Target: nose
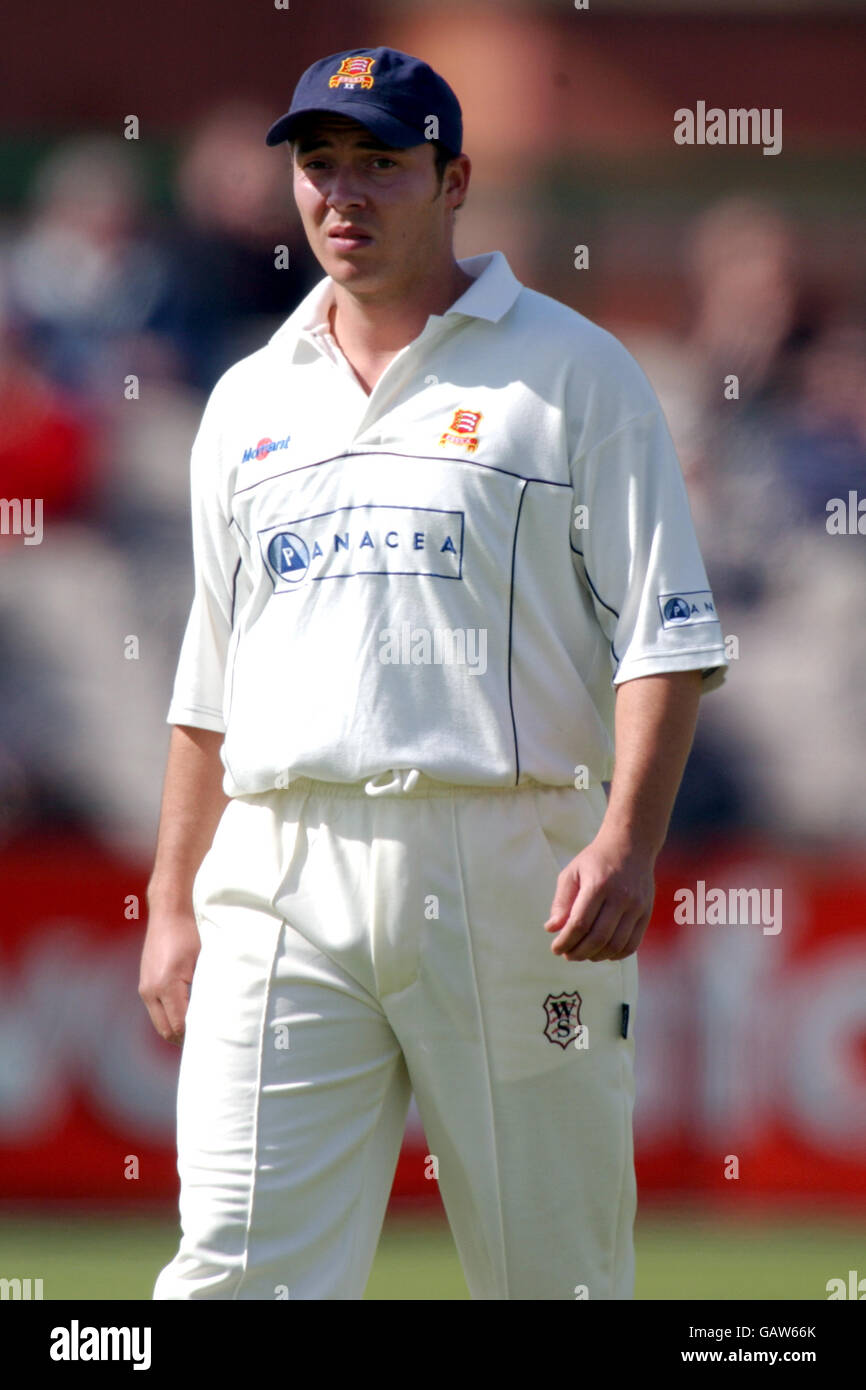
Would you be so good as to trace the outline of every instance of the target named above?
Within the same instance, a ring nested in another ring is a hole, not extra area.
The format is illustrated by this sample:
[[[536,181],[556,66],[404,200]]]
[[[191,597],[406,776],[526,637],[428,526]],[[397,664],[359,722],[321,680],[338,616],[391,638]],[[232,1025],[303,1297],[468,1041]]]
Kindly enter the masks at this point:
[[[339,166],[333,172],[330,178],[326,201],[331,206],[338,211],[348,207],[355,207],[363,205],[365,197],[360,185],[359,178],[355,170],[350,166]]]

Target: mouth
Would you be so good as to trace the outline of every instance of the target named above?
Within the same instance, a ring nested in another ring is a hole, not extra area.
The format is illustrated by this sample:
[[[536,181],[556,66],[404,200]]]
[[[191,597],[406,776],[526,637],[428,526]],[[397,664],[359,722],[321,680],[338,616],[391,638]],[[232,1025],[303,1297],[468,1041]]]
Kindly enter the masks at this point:
[[[361,249],[371,244],[373,239],[371,235],[358,228],[351,225],[333,227],[328,234],[329,241],[338,249],[344,251],[352,251]]]

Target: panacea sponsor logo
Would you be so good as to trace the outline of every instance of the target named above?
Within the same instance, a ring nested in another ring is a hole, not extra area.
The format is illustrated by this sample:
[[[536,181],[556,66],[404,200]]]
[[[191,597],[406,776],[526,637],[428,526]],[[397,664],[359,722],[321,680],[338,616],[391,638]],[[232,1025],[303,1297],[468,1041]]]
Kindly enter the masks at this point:
[[[262,556],[276,593],[297,591],[309,581],[344,578],[364,574],[391,574],[414,575],[461,580],[465,516],[459,511],[373,504],[346,507],[316,516],[292,519],[258,532]]]
[[[664,628],[714,621],[719,621],[711,591],[696,591],[673,594],[662,594],[658,596],[658,601]]]

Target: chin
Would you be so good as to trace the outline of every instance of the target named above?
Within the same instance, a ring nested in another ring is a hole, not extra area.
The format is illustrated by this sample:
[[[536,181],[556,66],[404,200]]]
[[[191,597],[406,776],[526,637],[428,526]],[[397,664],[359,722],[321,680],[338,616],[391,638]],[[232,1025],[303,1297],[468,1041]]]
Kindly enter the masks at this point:
[[[322,258],[321,262],[327,274],[338,284],[351,285],[366,284],[371,288],[375,286],[379,273],[377,269],[370,266],[366,266],[350,257],[330,255]]]

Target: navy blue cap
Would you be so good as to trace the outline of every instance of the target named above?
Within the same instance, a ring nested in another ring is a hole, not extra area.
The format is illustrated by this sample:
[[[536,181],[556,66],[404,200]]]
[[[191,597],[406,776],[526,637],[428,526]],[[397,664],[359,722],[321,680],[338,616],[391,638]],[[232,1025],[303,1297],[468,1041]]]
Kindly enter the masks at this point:
[[[462,152],[462,111],[453,90],[427,63],[392,48],[380,47],[348,50],[317,61],[303,73],[296,86],[288,112],[276,121],[267,132],[266,143],[272,146],[293,138],[303,117],[320,112],[335,113],[359,121],[384,143],[400,149],[438,139],[453,156]]]

